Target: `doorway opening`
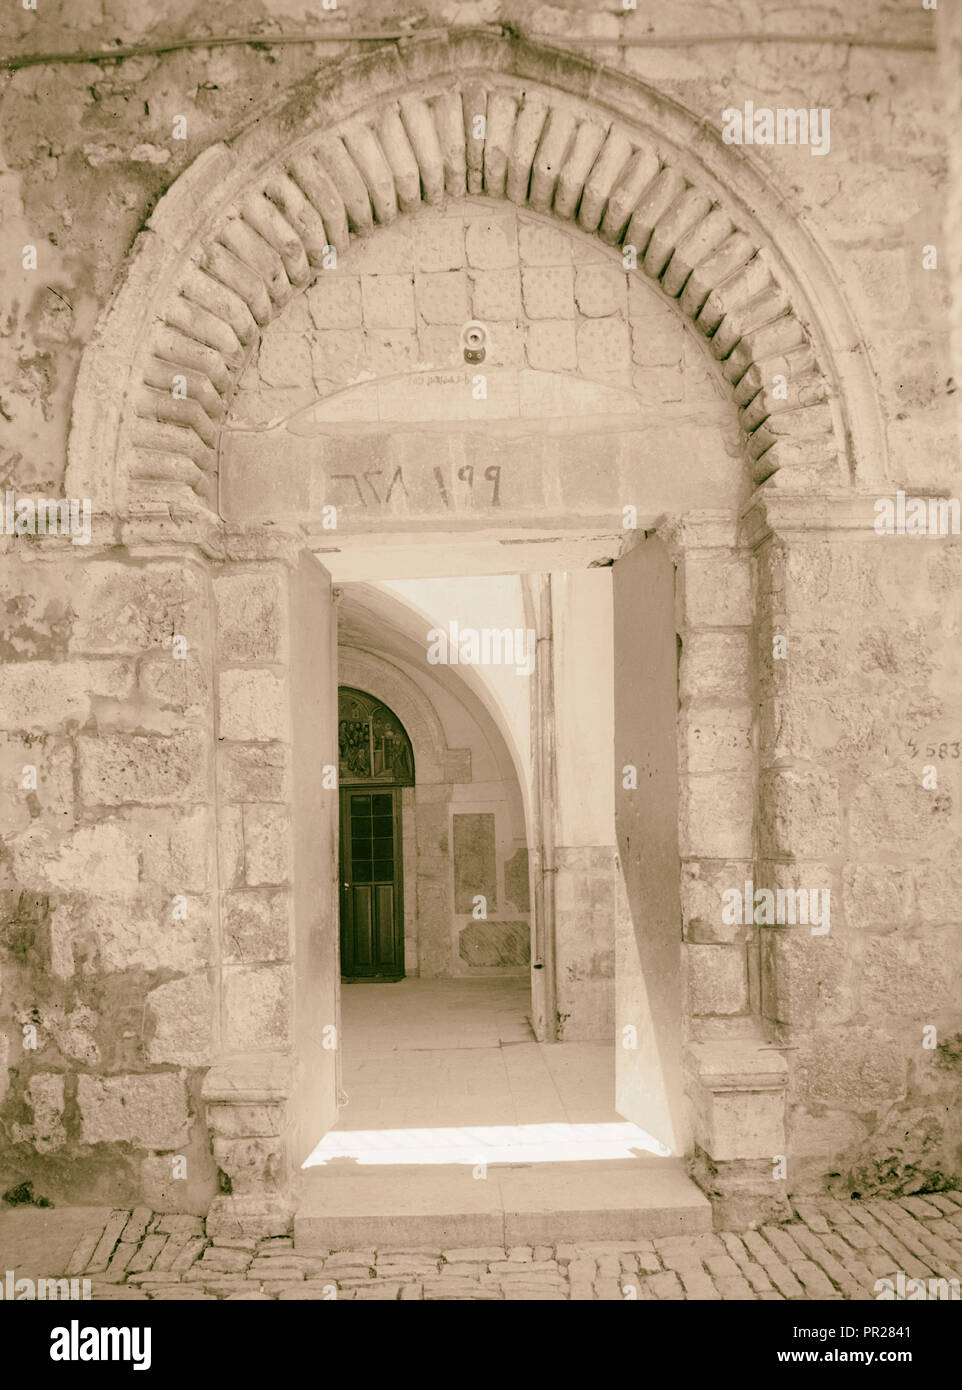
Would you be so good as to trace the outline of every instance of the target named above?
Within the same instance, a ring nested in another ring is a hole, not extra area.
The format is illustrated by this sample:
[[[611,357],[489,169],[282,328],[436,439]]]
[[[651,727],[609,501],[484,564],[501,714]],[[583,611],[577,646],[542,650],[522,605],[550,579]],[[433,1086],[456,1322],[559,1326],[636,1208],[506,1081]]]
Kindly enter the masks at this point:
[[[615,1108],[614,971],[617,866],[610,775],[613,735],[611,570],[553,576],[553,618],[537,600],[549,583],[547,577],[469,575],[444,579],[347,583],[338,591],[341,967],[341,1114],[304,1165],[312,1169],[347,1160],[359,1165],[512,1163],[626,1160],[666,1149]],[[428,653],[438,632],[485,632],[484,618],[514,638],[510,662],[429,661]],[[558,1018],[553,1030],[537,1017],[532,991],[543,988],[546,966],[562,976],[549,993]],[[545,893],[537,879],[552,881],[553,940],[546,951]],[[589,634],[597,664],[594,671],[571,659]],[[539,818],[553,823],[550,852],[536,837]],[[540,636],[540,664],[517,659],[527,637],[532,653]],[[545,743],[545,725],[554,719],[555,735]]]

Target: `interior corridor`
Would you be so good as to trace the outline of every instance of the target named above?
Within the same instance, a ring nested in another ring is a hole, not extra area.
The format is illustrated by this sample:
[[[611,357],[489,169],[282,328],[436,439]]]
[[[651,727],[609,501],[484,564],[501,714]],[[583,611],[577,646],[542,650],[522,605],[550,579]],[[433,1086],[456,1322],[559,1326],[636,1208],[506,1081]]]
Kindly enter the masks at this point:
[[[604,1158],[620,1159],[660,1152],[657,1143],[614,1111],[614,1044],[579,1042],[546,1045],[537,1042],[530,1024],[530,989],[526,979],[445,980],[409,978],[394,984],[351,983],[342,985],[342,1088],[348,1098],[337,1124],[318,1145],[305,1167],[343,1163],[373,1164],[566,1162]]]

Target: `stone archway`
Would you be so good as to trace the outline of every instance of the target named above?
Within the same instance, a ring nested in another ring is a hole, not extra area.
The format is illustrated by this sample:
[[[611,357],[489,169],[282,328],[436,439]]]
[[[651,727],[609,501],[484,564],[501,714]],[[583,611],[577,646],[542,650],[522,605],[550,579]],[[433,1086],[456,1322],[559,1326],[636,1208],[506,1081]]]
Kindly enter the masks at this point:
[[[134,250],[124,283],[85,354],[78,384],[68,458],[70,489],[123,512],[169,503],[213,506],[219,435],[229,400],[258,334],[284,304],[359,236],[421,206],[470,193],[505,199],[577,224],[610,247],[634,247],[638,274],[651,279],[696,326],[727,379],[737,406],[755,484],[788,467],[794,485],[836,488],[882,458],[861,342],[826,267],[797,225],[787,220],[772,189],[683,111],[636,82],[568,54],[468,31],[375,54],[298,90],[233,142],[207,150],[162,198]],[[785,378],[785,394],[772,392],[775,374]],[[790,271],[779,241],[789,242]]]
[[[250,826],[273,850],[287,835],[304,861],[303,825],[318,805],[317,787],[263,775],[277,748],[301,771],[306,746],[320,763],[330,756],[329,729],[309,730],[300,709],[330,657],[328,629],[314,645],[284,645],[282,627],[306,623],[329,599],[329,579],[303,550],[303,531],[286,536],[266,526],[224,527],[215,510],[219,447],[232,393],[260,333],[277,311],[324,269],[329,246],[342,254],[352,239],[419,208],[468,193],[499,198],[578,226],[612,250],[635,247],[638,275],[659,288],[691,323],[725,376],[740,414],[746,471],[760,490],[741,536],[733,516],[684,517],[664,524],[683,597],[689,686],[722,655],[738,718],[758,719],[753,681],[757,629],[750,549],[771,540],[772,498],[798,493],[807,509],[813,495],[839,493],[856,473],[869,478],[882,459],[858,336],[825,264],[756,174],[685,113],[639,84],[563,53],[469,33],[376,54],[300,90],[234,142],[206,152],[163,197],[131,257],[127,278],[86,351],[77,388],[69,457],[69,488],[120,520],[131,543],[198,549],[214,564],[213,718],[235,730],[217,756],[236,761],[235,791],[215,793],[228,856],[232,822]],[[218,959],[216,1063],[203,1083],[217,1159],[239,1200],[282,1190],[290,1155],[304,1151],[303,1117],[331,1068],[315,1038],[318,1069],[305,1068],[289,1023],[299,988],[293,962],[317,952],[317,889],[324,875],[316,866],[304,887],[289,892],[294,919],[286,957]],[[778,1052],[763,1054],[756,1010],[743,1029],[686,1054],[696,1141],[710,1161],[757,1164],[784,1141],[784,1063]],[[681,778],[682,859],[751,864],[753,825],[778,794],[779,773],[760,786],[755,755],[720,774],[706,771],[694,746]],[[747,1000],[746,943],[706,935],[688,937],[685,1024],[722,990]],[[279,849],[276,876],[264,878],[261,864],[221,883],[222,896],[281,891],[287,880]],[[254,602],[282,613],[274,643],[251,641],[236,610]],[[720,835],[708,812],[712,796],[737,792],[739,812]],[[257,1039],[274,1055],[247,1057],[241,1023],[255,1006],[261,1018]],[[722,635],[705,595],[725,593]],[[741,1117],[763,1113],[746,1150]],[[698,709],[679,720],[679,740],[692,738]],[[775,375],[786,379],[784,400],[770,390]],[[729,738],[722,720],[710,737]]]

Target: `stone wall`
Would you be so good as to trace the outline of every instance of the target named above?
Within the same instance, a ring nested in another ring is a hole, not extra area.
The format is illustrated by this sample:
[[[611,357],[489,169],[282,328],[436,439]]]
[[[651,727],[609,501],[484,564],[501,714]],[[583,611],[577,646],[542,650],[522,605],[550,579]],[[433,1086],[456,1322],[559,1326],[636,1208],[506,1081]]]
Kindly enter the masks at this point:
[[[811,43],[694,41],[709,26],[702,6],[538,6],[519,2],[457,8],[461,22],[499,20],[568,44],[599,37],[591,92],[616,92],[619,72],[648,83],[665,113],[676,100],[716,134],[726,106],[828,107],[832,117],[831,153],[775,146],[727,150],[733,186],[752,177],[777,209],[779,251],[816,306],[841,290],[854,312],[858,342],[830,342],[822,370],[837,405],[851,358],[866,362],[873,390],[853,404],[841,435],[850,441],[851,499],[835,473],[785,478],[721,541],[682,536],[680,624],[682,906],[691,1033],[701,1047],[738,1043],[757,1024],[787,1063],[789,1182],[919,1190],[959,1177],[959,792],[958,541],[872,535],[872,496],[901,486],[920,494],[959,486],[948,312],[954,249],[946,159],[953,132],[938,101],[932,15],[912,0],[859,0],[837,18],[816,4],[743,3],[711,17],[716,32],[807,33]],[[292,898],[292,814],[312,797],[288,781],[297,702],[287,631],[291,555],[191,538],[165,550],[162,514],[150,549],[140,549],[111,517],[91,550],[4,537],[3,858],[0,1181],[30,1180],[46,1196],[203,1207],[219,1183],[241,1193],[271,1186],[298,1143],[282,1105],[290,1079],[247,1073],[248,1114],[220,1113],[237,1076],[205,1073],[216,1055],[253,1045],[282,1058],[294,1045],[294,941],[311,936]],[[0,356],[0,485],[61,496],[78,358],[152,208],[196,157],[292,92],[284,119],[310,121],[313,72],[361,52],[344,45],[195,50],[4,72],[1,116],[4,310]],[[718,431],[735,406],[714,396],[718,368],[689,354],[693,332],[667,320],[647,283],[637,307],[609,252],[543,229],[537,216],[464,202],[465,211],[379,231],[344,259],[345,280],[311,289],[273,322],[237,393],[234,418],[258,426],[360,376],[445,364],[462,315],[488,318],[517,370],[620,374],[664,424],[693,415],[706,451],[732,461],[741,445]],[[103,50],[116,41],[156,43],[197,23],[181,4],[130,14],[108,3],[13,12],[7,46],[20,52]],[[725,935],[717,899],[751,865],[756,885],[831,888],[831,933],[772,925]],[[699,1110],[696,1139],[709,1161],[754,1163],[758,1182],[776,1156],[738,1149],[743,1114],[723,1096],[734,1062]],[[241,4],[230,25],[265,37],[303,22],[279,4]],[[343,2],[325,26],[383,24],[376,4]],[[390,23],[450,22],[448,7],[431,3]],[[673,47],[617,47],[615,40],[649,33],[682,41]],[[103,379],[106,416],[121,408]],[[950,248],[927,270],[926,247]],[[213,1107],[213,1149],[201,1100]]]
[[[39,1194],[111,1201],[113,1193],[153,1192],[157,1201],[171,1201],[171,1175],[178,1155],[187,1171],[178,1191],[199,1210],[210,1193],[214,1176],[198,1085],[213,1056],[211,974],[217,913],[211,720],[213,693],[210,581],[205,565],[182,555],[171,561],[124,552],[93,560],[68,546],[58,553],[37,545],[31,558],[4,556],[4,588],[12,596],[4,612],[3,707],[9,732],[4,734],[3,967],[0,1019],[9,1051],[2,1081],[5,1094],[2,1178],[31,1174]]]
[[[790,1057],[790,1147],[799,1154],[799,1185],[832,1173],[838,1186],[862,1191],[936,1189],[957,1176],[962,1155],[962,1119],[957,1102],[962,1080],[962,1039],[958,1007],[962,992],[962,939],[958,919],[961,698],[958,657],[962,547],[940,538],[812,535],[797,515],[784,521],[759,548],[757,661],[762,689],[771,693],[770,715],[760,726],[760,775],[772,809],[759,823],[758,886],[831,889],[831,929],[822,935],[803,925],[760,927],[760,1008]],[[775,633],[787,635],[788,660],[773,659]]]
[[[793,8],[791,32],[810,33],[817,44],[726,42],[664,48],[592,46],[588,53],[649,83],[719,130],[722,109],[742,101],[828,107],[833,116],[831,152],[821,159],[802,148],[754,146],[749,157],[787,197],[790,210],[816,238],[836,280],[851,291],[877,376],[894,477],[927,482],[950,471],[955,459],[946,433],[948,361],[948,274],[922,270],[922,247],[940,238],[947,130],[932,97],[934,16],[911,0],[900,0],[880,16],[873,0],[861,0],[833,25],[869,44],[875,36],[905,46],[883,49],[835,44],[822,7],[806,4]],[[6,76],[0,135],[5,153],[3,255],[10,303],[0,395],[14,427],[17,480],[22,490],[60,485],[72,387],[81,350],[122,267],[124,255],[162,191],[200,154],[317,67],[363,50],[345,45],[191,50],[112,63],[27,68]],[[186,9],[173,4],[139,15],[108,5],[87,11],[51,2],[40,12],[15,10],[9,46],[19,52],[80,51],[167,38],[189,25]],[[502,21],[564,41],[652,34],[661,38],[706,32],[703,10],[695,1],[666,10],[642,3],[636,11],[516,3],[459,7],[459,22]],[[789,22],[773,0],[749,0],[728,12],[721,36],[746,29],[775,35]],[[234,7],[234,31],[288,32],[293,21],[282,0]],[[322,19],[327,32],[386,23],[374,0],[348,0]],[[38,247],[38,270],[20,270],[23,245]],[[451,22],[440,2],[422,7],[431,23]],[[400,7],[388,23],[403,30],[415,19]],[[186,116],[185,139],[172,138],[177,116]]]

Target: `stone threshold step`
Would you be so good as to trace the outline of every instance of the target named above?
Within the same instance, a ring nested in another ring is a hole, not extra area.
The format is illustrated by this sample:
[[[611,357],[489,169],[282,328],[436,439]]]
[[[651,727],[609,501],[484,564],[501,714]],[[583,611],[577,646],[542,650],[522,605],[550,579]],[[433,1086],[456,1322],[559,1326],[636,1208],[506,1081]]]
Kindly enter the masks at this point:
[[[298,1179],[293,1240],[297,1252],[389,1246],[396,1248],[446,1248],[487,1245],[505,1246],[567,1242],[632,1240],[712,1230],[712,1206],[677,1159],[647,1159],[636,1163],[598,1163],[542,1164],[515,1168],[488,1166],[486,1177],[474,1178],[468,1165],[422,1168],[364,1165],[349,1173],[342,1167],[306,1170]]]

